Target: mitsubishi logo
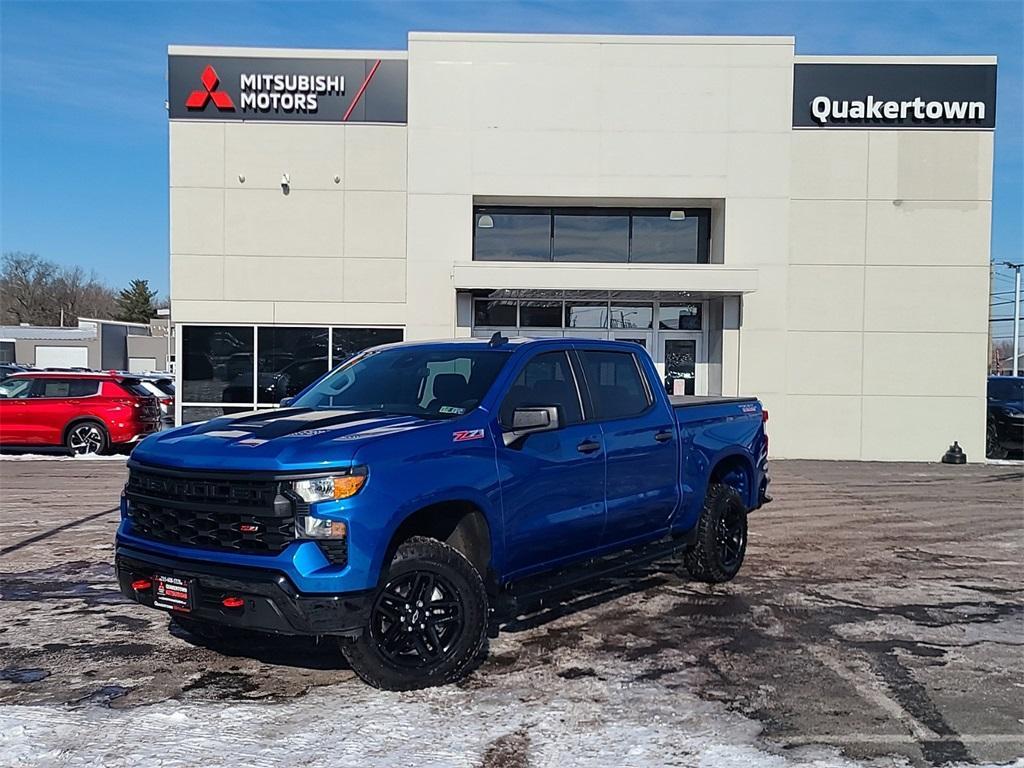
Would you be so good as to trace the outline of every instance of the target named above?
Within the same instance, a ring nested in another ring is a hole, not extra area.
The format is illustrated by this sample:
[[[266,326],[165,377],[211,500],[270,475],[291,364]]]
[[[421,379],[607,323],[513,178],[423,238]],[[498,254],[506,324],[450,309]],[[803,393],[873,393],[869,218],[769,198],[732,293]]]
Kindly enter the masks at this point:
[[[204,90],[194,90],[186,101],[186,107],[191,110],[203,110],[211,99],[219,111],[235,111],[235,105],[229,94],[223,91],[217,90],[219,85],[219,77],[211,65],[207,65],[200,77]]]

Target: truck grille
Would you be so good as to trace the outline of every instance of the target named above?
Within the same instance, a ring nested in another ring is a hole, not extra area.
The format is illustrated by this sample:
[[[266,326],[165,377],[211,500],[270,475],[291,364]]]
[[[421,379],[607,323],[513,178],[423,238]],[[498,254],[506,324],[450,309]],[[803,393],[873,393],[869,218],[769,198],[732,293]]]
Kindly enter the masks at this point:
[[[251,554],[277,554],[294,541],[294,511],[291,501],[281,494],[281,482],[276,480],[243,478],[202,474],[165,473],[136,465],[131,467],[125,493],[128,501],[127,514],[135,534],[141,537],[178,545]]]

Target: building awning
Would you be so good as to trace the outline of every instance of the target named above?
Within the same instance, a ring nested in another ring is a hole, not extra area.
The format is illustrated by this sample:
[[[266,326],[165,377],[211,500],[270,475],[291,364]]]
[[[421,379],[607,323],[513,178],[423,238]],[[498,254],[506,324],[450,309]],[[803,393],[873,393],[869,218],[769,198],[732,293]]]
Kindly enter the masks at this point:
[[[750,293],[757,290],[759,270],[714,264],[672,265],[607,265],[560,263],[456,262],[453,268],[454,287],[459,290],[480,291],[508,290],[507,297],[552,293],[551,298],[571,298],[566,293],[573,292],[572,298],[641,298],[634,294],[643,293],[643,298],[690,299]]]

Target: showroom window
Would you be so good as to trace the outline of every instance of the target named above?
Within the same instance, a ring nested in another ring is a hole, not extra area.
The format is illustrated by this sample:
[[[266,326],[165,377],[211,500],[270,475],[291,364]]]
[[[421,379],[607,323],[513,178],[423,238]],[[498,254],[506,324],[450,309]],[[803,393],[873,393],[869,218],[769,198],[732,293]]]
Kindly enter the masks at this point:
[[[365,348],[403,340],[403,330],[394,328],[361,328],[304,326],[209,326],[186,325],[182,327],[182,382],[180,398],[182,403],[182,424],[250,410],[257,407],[276,407],[283,398],[295,395],[333,367]]]
[[[657,303],[587,300],[499,299],[475,298],[473,306],[474,327],[500,329],[561,328],[568,331],[651,329],[663,330],[700,331],[702,327],[702,304],[689,302],[663,302]]]
[[[473,258],[480,261],[684,264],[709,262],[711,209],[544,208],[479,206],[474,209]]]
[[[700,304],[694,303],[661,303],[658,312],[658,328],[662,330],[700,330],[702,326],[702,308]]]

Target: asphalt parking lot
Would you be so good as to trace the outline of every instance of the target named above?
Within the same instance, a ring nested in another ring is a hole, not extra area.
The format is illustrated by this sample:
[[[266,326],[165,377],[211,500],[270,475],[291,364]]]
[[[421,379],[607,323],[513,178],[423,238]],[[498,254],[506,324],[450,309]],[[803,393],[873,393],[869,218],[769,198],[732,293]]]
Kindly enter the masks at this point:
[[[0,765],[272,765],[285,760],[302,765],[522,767],[556,765],[712,766],[1001,764],[1024,757],[1024,467],[790,462],[773,463],[775,502],[752,517],[748,558],[737,581],[717,588],[691,583],[671,559],[601,581],[547,608],[511,622],[491,645],[491,657],[461,685],[407,694],[380,693],[360,684],[330,643],[254,637],[230,646],[209,647],[169,626],[166,616],[121,600],[110,565],[123,461],[0,461]]]

